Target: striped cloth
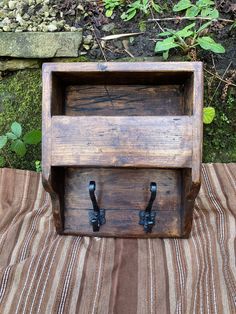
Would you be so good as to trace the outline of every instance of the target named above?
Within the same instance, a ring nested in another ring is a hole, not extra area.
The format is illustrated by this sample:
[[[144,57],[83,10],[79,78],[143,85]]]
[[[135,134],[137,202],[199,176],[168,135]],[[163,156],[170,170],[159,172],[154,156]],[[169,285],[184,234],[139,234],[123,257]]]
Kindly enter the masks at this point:
[[[113,239],[66,236],[58,236],[54,229],[49,197],[42,188],[40,175],[29,171],[6,169],[0,169],[0,310],[0,314],[27,313],[35,313],[124,314],[137,313],[141,314],[190,313],[236,313],[236,241],[235,237],[236,231],[236,164],[207,164],[202,167],[202,187],[195,206],[193,227],[190,239],[138,239]]]

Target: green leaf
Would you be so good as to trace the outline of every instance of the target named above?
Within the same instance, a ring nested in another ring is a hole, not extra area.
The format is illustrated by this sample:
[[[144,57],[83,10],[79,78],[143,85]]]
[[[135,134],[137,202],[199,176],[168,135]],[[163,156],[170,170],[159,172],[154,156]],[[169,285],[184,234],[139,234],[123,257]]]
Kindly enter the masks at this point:
[[[14,133],[10,132],[8,132],[7,134],[6,132],[6,136],[10,139],[13,140],[17,139],[17,137]]]
[[[225,53],[225,48],[220,44],[215,42],[212,38],[208,36],[203,36],[205,37],[200,37],[197,39],[197,43],[199,44],[201,48],[212,51],[216,53]]]
[[[20,137],[22,133],[22,129],[21,125],[17,122],[13,122],[11,126],[11,129],[14,134],[19,138]]]
[[[219,18],[219,13],[217,9],[214,9],[210,11],[207,16],[210,18],[215,19]]]
[[[206,7],[208,7],[215,4],[214,1],[210,0],[198,0],[196,3],[197,6],[201,8]]]
[[[152,6],[154,10],[158,13],[162,13],[162,9],[161,6],[153,2],[152,1]]]
[[[0,149],[1,149],[6,145],[7,141],[7,136],[3,135],[4,136],[0,136]]]
[[[24,135],[23,139],[26,144],[37,144],[41,142],[41,131],[39,130],[34,130],[29,132]]]
[[[11,150],[15,152],[18,156],[23,157],[25,155],[26,151],[26,147],[23,141],[22,141],[18,139],[17,140],[13,142],[11,146]]]
[[[36,159],[35,164],[36,172],[42,172],[41,161],[37,160]]]
[[[191,4],[190,0],[181,0],[173,7],[173,11],[176,12],[177,12],[187,9],[192,6],[192,2]]]
[[[133,10],[127,13],[126,11],[124,18],[122,18],[123,14],[122,13],[121,17],[124,21],[128,21],[132,19],[136,14],[136,10]]]
[[[189,7],[186,12],[185,16],[188,17],[194,17],[198,15],[200,11],[200,10],[197,6],[193,5],[194,6]]]
[[[166,60],[168,59],[169,55],[169,50],[165,51],[163,53],[163,59]]]
[[[191,23],[193,24],[188,25],[184,28],[183,29],[176,32],[175,34],[182,38],[186,38],[192,35],[193,35],[193,31],[191,31],[189,30],[195,26],[195,23]]]
[[[209,25],[210,27],[210,24],[214,21],[210,21],[208,22],[203,24],[197,31],[197,33],[199,33],[203,30],[207,28]]]
[[[203,123],[206,124],[210,124],[213,120],[215,116],[215,109],[212,107],[206,107],[204,108],[203,109]]]
[[[5,161],[4,157],[0,156],[0,166],[1,168],[5,166]]]
[[[105,13],[106,17],[111,17],[113,13],[113,10],[112,9],[108,9],[108,11],[107,9]]]
[[[165,37],[171,35],[171,32],[169,31],[172,31],[172,33],[176,32],[173,30],[172,30],[168,31],[162,32],[157,35],[160,37]]]
[[[139,22],[139,28],[140,32],[145,32],[147,30],[147,26],[146,21],[143,20]]]
[[[157,42],[155,48],[155,52],[160,52],[168,50],[172,48],[178,47],[179,46],[178,44],[174,42],[174,37],[169,37],[171,38],[168,38],[162,41]]]

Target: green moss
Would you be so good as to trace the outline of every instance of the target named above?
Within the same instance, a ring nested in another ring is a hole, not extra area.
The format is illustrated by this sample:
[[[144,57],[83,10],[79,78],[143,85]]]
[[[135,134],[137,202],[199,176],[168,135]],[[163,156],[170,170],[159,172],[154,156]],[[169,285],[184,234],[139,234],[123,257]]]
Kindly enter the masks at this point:
[[[65,63],[74,62],[88,62],[89,60],[87,56],[78,56],[80,57],[76,57],[72,58],[74,57],[58,58],[53,58],[52,61],[55,62],[61,62]]]
[[[0,81],[0,135],[1,135],[9,131],[12,122],[17,121],[23,126],[23,134],[33,129],[41,129],[41,93],[42,87],[41,74],[41,70],[22,70],[15,73]],[[32,145],[28,146],[26,155],[22,158],[19,157],[9,149],[9,145],[7,145],[1,153],[2,157],[4,153],[6,162],[4,166],[17,168],[35,170],[35,160],[41,160],[41,145]]]
[[[227,100],[225,102],[221,101],[221,97],[220,92],[214,97],[214,103],[212,104],[216,110],[216,116],[211,125],[204,125],[204,133],[203,158],[204,162],[236,162],[236,99],[235,90],[231,89],[228,94]]]

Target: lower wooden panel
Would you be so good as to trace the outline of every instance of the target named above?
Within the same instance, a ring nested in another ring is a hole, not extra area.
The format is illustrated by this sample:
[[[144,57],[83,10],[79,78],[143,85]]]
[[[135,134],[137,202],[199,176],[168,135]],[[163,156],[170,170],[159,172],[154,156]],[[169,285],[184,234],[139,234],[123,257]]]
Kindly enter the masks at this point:
[[[164,237],[177,237],[181,236],[180,225],[180,215],[178,211],[161,211],[157,212],[156,223],[151,233],[146,234],[143,230],[143,227],[139,223],[139,211],[135,210],[118,210],[106,210],[106,224],[101,226],[99,232],[93,232],[91,227],[88,222],[88,211],[84,210],[67,210],[65,213],[65,218],[64,233],[67,234],[85,235],[89,236],[106,237],[137,237],[141,238]]]
[[[64,234],[70,234],[94,236],[121,237],[176,237],[181,236],[180,225],[182,201],[181,199],[182,183],[182,169],[142,169],[100,168],[76,168],[70,167],[65,169],[65,188],[64,229]],[[153,228],[153,233],[146,235],[139,223],[139,211],[146,208],[150,195],[150,182],[156,182],[158,191],[156,199],[153,205],[153,210],[156,211],[156,224]],[[106,224],[102,225],[99,232],[95,233],[92,231],[92,227],[89,223],[88,212],[93,207],[89,196],[88,186],[90,181],[96,181],[96,190],[95,192],[98,202],[100,208],[105,210],[106,214]]]

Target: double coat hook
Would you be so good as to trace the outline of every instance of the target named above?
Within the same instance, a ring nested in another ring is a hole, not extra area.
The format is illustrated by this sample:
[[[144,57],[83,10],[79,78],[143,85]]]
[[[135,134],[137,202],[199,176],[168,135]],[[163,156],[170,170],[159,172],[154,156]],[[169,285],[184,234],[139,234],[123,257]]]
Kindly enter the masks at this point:
[[[149,201],[147,206],[146,209],[139,212],[139,224],[143,226],[145,232],[148,233],[152,232],[152,229],[155,224],[155,220],[156,214],[152,209],[153,204],[155,200],[157,192],[157,185],[155,182],[151,182],[150,185],[150,191],[151,193]],[[98,232],[100,228],[100,226],[106,223],[105,214],[105,210],[99,208],[95,194],[96,185],[95,181],[90,181],[89,186],[89,193],[90,197],[93,207],[94,208],[89,211],[89,221],[92,226],[93,230],[93,232]]]

